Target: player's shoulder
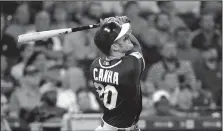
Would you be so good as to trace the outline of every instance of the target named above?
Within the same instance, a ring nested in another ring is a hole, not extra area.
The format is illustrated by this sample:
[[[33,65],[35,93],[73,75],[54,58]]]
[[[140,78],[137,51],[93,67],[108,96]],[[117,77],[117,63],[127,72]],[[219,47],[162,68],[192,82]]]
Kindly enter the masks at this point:
[[[97,66],[99,63],[99,59],[102,57],[98,57],[92,62],[91,67]]]
[[[131,56],[137,59],[143,59],[143,57],[141,53],[136,51],[137,52],[132,52],[128,55]]]
[[[126,55],[123,59],[125,61],[130,61],[128,60],[135,61],[139,61],[143,60],[143,56],[140,52],[136,51],[131,51],[133,52],[130,52],[127,54]]]
[[[131,52],[127,55],[124,57],[123,61],[125,61],[129,63],[133,63],[135,66],[135,64],[139,64],[143,65],[144,69],[145,67],[145,62],[143,56],[140,52],[136,51],[132,51],[134,52]]]

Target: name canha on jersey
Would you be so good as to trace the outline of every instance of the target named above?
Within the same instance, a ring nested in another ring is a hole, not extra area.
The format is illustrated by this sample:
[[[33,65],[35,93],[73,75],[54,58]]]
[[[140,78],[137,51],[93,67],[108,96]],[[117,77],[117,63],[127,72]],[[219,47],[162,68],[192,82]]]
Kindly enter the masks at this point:
[[[91,76],[95,87],[99,97],[103,105],[104,112],[103,119],[106,123],[119,128],[124,128],[129,127],[137,122],[142,109],[142,100],[140,83],[140,79],[142,72],[144,68],[144,62],[143,58],[141,54],[137,52],[133,52],[119,59],[108,61],[103,57],[98,58],[92,63],[90,73],[91,71]]]

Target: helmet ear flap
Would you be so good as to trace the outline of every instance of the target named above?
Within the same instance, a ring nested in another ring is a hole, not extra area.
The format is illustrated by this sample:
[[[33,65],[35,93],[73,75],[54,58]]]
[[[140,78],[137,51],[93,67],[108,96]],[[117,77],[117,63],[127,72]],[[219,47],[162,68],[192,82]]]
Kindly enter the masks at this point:
[[[117,51],[120,49],[116,46],[119,46],[116,44],[112,44],[111,47],[112,50]]]

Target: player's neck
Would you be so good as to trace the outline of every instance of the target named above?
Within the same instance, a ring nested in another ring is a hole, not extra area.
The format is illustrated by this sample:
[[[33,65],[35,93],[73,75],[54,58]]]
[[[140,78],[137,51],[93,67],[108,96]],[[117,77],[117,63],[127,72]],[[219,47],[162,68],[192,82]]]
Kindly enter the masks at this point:
[[[112,54],[108,56],[107,55],[106,60],[108,60],[121,59],[124,55],[125,57],[125,53],[117,52],[113,53],[110,53]]]

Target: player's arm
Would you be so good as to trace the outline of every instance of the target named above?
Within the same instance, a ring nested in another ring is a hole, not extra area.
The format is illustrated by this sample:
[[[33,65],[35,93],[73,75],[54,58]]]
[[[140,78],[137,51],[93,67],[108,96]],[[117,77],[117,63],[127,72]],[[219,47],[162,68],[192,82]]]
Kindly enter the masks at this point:
[[[137,52],[142,53],[140,43],[139,42],[133,34],[129,34],[131,35],[129,36],[131,41],[134,46],[134,48],[129,52]],[[121,17],[116,17],[116,21],[117,20],[119,24],[130,23],[131,23],[129,18],[125,16],[119,16]]]
[[[145,67],[145,62],[142,54],[141,47],[138,40],[131,34],[130,35],[130,39],[132,43],[134,46],[134,48],[126,53],[126,55],[130,56],[134,59],[136,59],[135,63],[134,61],[134,66],[137,67],[138,67],[138,66],[142,68],[143,71]]]
[[[130,51],[133,52],[137,52],[142,53],[141,48],[141,47],[138,40],[136,39],[134,35],[130,34],[130,39],[132,43],[134,46],[134,48]]]
[[[129,56],[133,58],[131,59],[135,59],[133,61],[135,62],[133,64],[134,68],[132,69],[139,68],[140,68],[141,72],[140,70],[141,73],[144,69],[145,67],[145,62],[143,57],[141,53],[137,51],[134,51],[130,53]]]
[[[127,86],[126,90],[128,90],[128,93],[125,95],[131,96],[129,97],[134,98],[134,94],[136,94],[140,93],[140,82],[141,76],[144,66],[142,57],[139,56],[141,55],[137,55],[139,54],[134,52],[128,56],[125,60],[126,64],[130,65],[124,69],[127,70],[128,70],[129,74],[125,81],[126,81],[126,88]],[[136,93],[137,92],[139,93]]]

